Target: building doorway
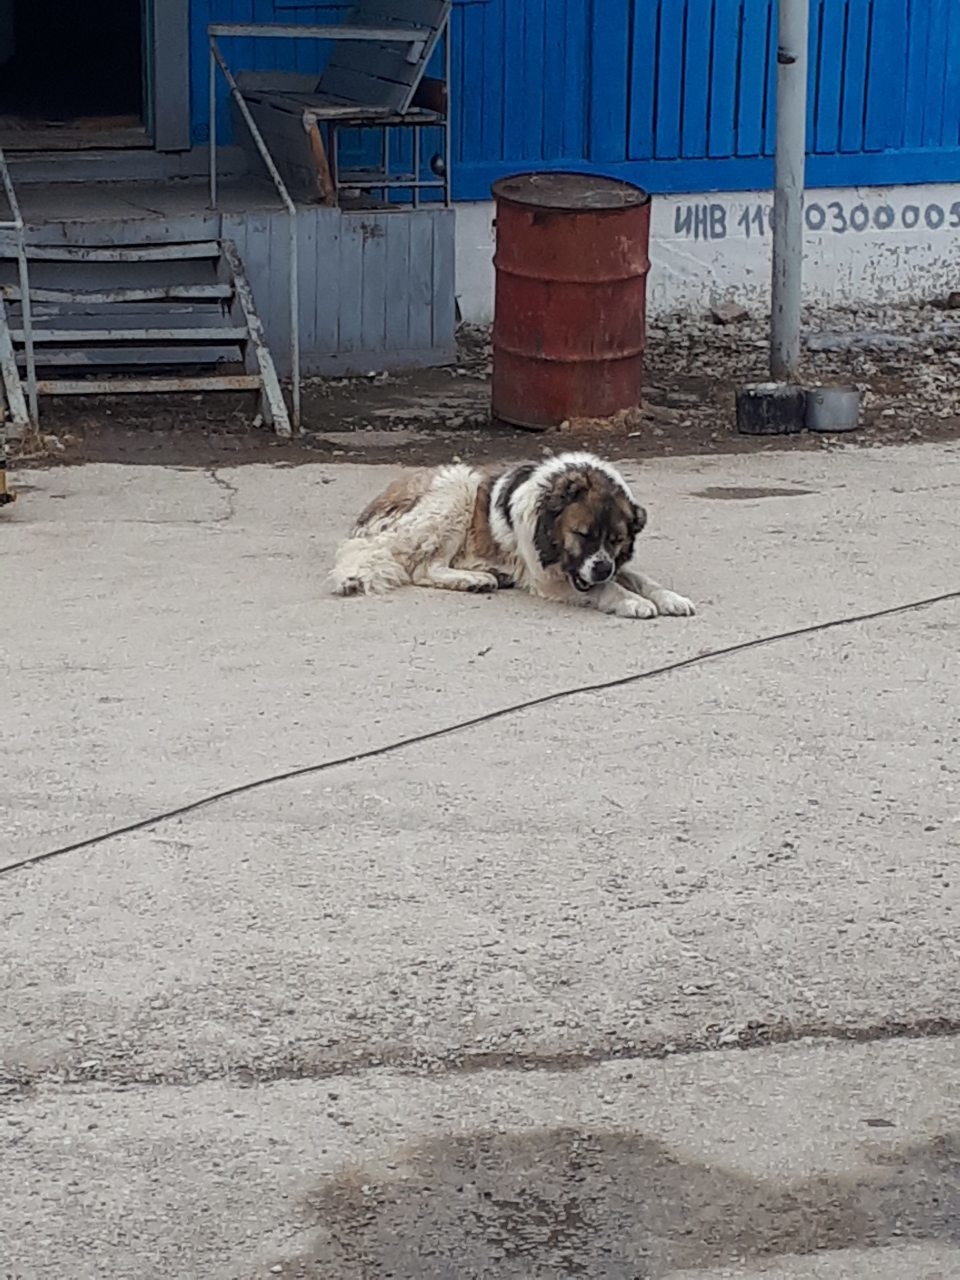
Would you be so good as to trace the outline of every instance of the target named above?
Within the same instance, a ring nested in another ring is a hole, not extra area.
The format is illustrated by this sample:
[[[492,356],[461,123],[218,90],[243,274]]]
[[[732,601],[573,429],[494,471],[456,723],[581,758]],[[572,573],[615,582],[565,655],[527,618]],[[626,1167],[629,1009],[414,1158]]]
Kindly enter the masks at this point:
[[[144,69],[145,22],[143,0],[97,0],[84,4],[74,0],[0,0],[0,146],[8,150],[73,150],[151,145],[146,126],[147,98]]]

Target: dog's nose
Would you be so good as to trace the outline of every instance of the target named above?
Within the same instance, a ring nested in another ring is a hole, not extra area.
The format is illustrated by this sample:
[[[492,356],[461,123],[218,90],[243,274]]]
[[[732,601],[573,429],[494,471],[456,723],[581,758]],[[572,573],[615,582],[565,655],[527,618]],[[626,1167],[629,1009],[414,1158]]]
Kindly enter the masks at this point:
[[[612,575],[614,567],[612,561],[605,559],[599,559],[594,562],[592,573],[593,579],[595,583],[602,583],[608,581]]]

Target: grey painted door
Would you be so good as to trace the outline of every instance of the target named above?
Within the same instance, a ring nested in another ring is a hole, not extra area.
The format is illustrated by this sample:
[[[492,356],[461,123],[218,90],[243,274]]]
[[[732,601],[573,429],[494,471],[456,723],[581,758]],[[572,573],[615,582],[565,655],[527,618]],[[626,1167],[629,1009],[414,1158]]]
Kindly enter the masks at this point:
[[[148,108],[156,150],[167,152],[188,150],[190,146],[190,84],[189,80],[190,50],[190,0],[146,0],[148,9],[145,31],[152,44],[152,60],[148,44],[148,63],[152,62],[152,74],[147,74],[147,91],[152,90],[152,109]]]

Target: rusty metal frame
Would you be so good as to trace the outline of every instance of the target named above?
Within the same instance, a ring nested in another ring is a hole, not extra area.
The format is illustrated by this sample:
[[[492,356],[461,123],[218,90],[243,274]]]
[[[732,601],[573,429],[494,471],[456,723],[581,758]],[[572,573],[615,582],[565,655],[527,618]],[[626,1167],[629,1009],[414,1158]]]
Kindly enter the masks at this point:
[[[292,423],[294,431],[299,430],[301,419],[301,369],[299,319],[299,257],[297,209],[257,126],[217,42],[217,33],[234,34],[233,29],[212,25],[208,29],[210,56],[209,73],[210,129],[209,151],[210,157],[210,203],[212,210],[217,208],[218,184],[216,109],[217,69],[223,74],[233,99],[247,127],[272,180],[288,216],[290,232],[289,250],[290,350],[292,394]]]
[[[3,149],[0,147],[0,179],[10,211],[11,221],[0,222],[0,231],[13,231],[16,241],[19,283],[21,295],[22,320],[27,376],[27,395],[30,421],[36,427],[39,422],[39,410],[28,264],[26,249],[25,226],[16,193]],[[20,378],[14,361],[14,370],[18,383]]]

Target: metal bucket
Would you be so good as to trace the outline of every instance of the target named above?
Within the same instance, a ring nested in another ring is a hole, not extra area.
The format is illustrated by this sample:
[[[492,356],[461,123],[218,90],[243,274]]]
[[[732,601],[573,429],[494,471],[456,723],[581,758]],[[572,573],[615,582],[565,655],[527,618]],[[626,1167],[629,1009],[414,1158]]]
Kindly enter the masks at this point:
[[[855,431],[859,426],[861,397],[858,389],[854,387],[816,387],[809,390],[806,395],[805,424],[808,430],[824,433]]]
[[[629,183],[589,175],[560,173],[533,173],[503,179],[492,187],[496,203],[496,295],[493,339],[492,416],[512,425],[541,430],[578,418],[603,419],[641,404],[646,328],[646,280],[649,268],[650,196]]]

